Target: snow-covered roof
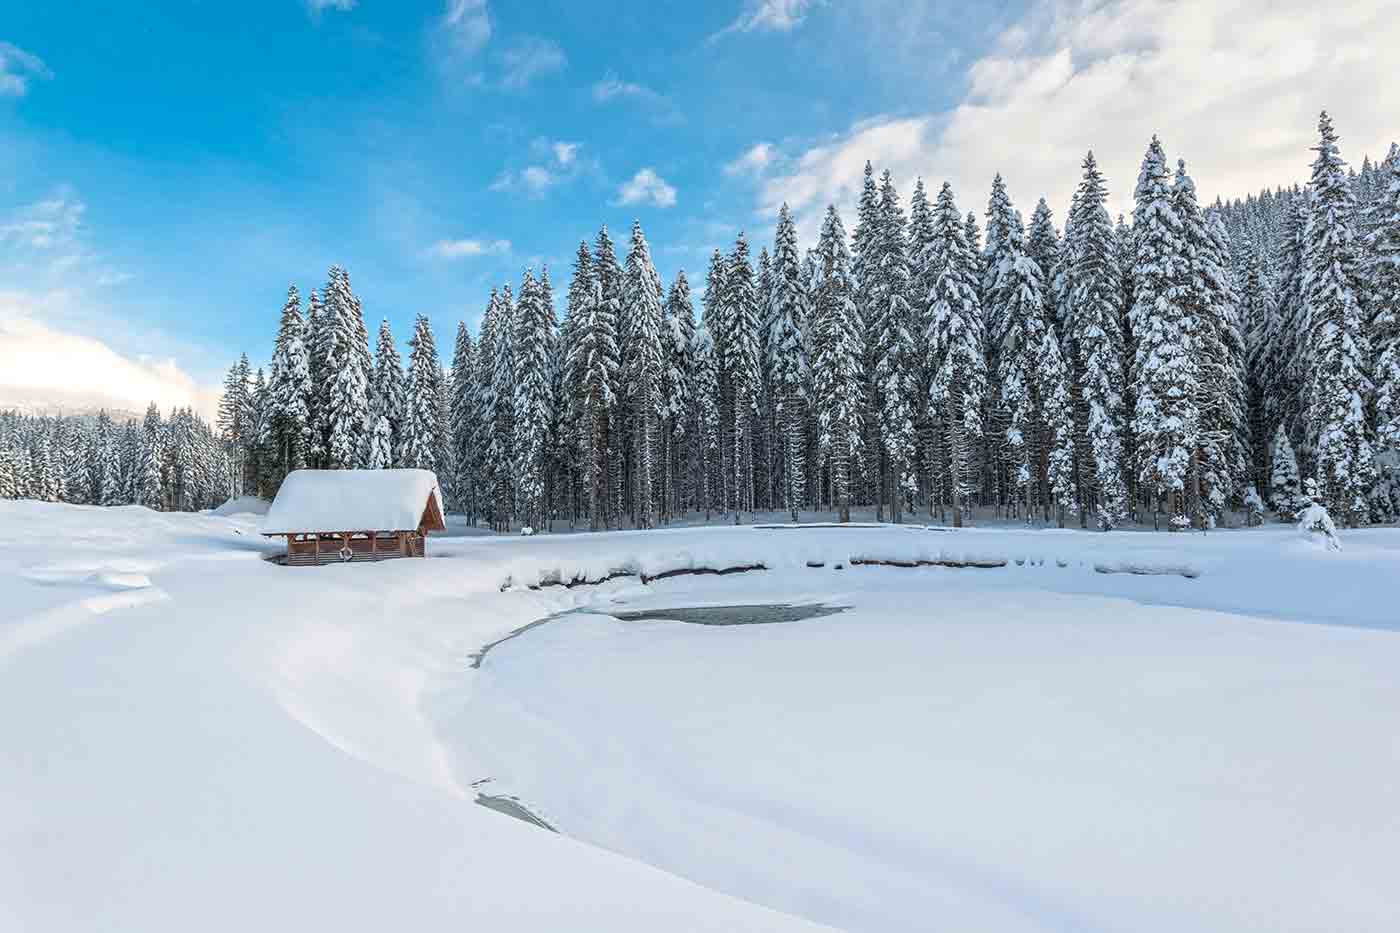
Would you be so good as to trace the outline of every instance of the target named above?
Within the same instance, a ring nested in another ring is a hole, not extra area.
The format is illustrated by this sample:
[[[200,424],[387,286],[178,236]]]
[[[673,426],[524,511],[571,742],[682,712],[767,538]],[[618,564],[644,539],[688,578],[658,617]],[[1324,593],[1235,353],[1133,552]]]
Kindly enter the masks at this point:
[[[286,477],[263,523],[262,534],[284,534],[326,531],[404,531],[418,528],[430,496],[435,497],[439,515],[442,501],[436,476],[432,471],[417,469],[391,469],[387,470],[297,470]]]

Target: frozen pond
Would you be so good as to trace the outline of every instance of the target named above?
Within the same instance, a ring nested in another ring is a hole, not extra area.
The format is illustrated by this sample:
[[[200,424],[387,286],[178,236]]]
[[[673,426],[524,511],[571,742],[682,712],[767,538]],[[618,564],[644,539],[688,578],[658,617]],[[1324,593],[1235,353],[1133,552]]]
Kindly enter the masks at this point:
[[[799,605],[781,604],[758,604],[654,609],[635,611],[612,612],[608,614],[622,621],[676,621],[695,624],[720,626],[782,623],[824,617],[844,612],[851,607],[816,604]]]

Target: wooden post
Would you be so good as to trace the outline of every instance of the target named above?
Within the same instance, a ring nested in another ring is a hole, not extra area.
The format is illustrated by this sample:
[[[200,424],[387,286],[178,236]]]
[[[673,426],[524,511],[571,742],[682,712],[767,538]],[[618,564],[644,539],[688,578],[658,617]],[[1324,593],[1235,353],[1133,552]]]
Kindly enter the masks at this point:
[[[371,546],[371,558],[374,562],[378,560],[377,553],[377,533],[372,530],[369,534]]]
[[[318,531],[313,538],[314,545],[313,558],[315,564],[319,566],[320,560],[319,558],[320,550],[319,544],[320,540],[320,535]]]

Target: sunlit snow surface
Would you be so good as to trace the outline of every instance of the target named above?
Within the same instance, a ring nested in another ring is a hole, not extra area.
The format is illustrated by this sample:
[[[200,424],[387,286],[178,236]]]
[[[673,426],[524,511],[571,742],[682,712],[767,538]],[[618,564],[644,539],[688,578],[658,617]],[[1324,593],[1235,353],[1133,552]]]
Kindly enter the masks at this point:
[[[753,530],[753,527],[574,536],[432,538],[427,561],[288,569],[263,561],[255,520],[0,502],[0,930],[1394,930],[1400,920],[1400,530],[1344,532],[1342,553],[1325,553],[1280,527],[1206,535],[908,529]],[[715,605],[771,604],[850,606],[846,612],[764,626],[618,620],[607,614]],[[643,585],[638,575],[593,586],[531,586],[690,569],[770,568],[729,576],[682,576]],[[479,794],[518,799],[557,835],[473,802]],[[851,560],[1006,562],[998,568],[852,566]]]

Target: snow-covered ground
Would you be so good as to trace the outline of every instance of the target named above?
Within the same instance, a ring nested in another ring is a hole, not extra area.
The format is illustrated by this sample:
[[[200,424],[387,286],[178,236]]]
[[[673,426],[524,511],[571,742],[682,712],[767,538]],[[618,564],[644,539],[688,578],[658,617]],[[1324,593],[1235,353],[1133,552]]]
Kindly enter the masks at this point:
[[[0,930],[484,929],[489,930],[905,930],[1393,930],[1400,921],[1400,809],[1400,531],[1348,532],[1342,553],[1326,553],[1279,526],[1206,535],[899,528],[715,528],[597,535],[431,538],[429,560],[303,569],[270,565],[254,516],[187,515],[0,502]],[[773,625],[718,627],[610,618],[608,610],[815,601],[852,607],[839,615]],[[474,804],[477,793],[517,798],[559,835]],[[652,579],[673,570],[757,566],[765,571]],[[571,611],[479,653],[517,628]],[[852,561],[944,564],[904,568]],[[614,578],[597,586],[539,585]]]

